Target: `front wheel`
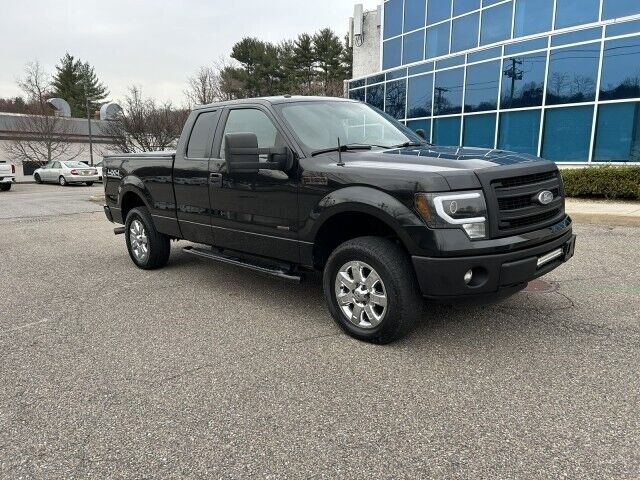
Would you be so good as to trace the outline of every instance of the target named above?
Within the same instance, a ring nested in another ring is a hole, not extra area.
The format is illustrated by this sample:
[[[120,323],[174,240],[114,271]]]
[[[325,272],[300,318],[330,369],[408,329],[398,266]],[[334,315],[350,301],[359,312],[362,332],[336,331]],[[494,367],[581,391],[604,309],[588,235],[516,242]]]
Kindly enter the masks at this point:
[[[0,191],[8,191],[11,189],[12,185],[12,183],[1,183],[0,186]]]
[[[167,236],[157,231],[148,210],[144,207],[139,207],[131,210],[127,216],[125,226],[127,248],[130,256],[134,263],[141,269],[150,270],[161,268],[167,264],[170,254],[170,238]]]
[[[59,178],[59,182],[60,186],[66,186],[68,184],[64,176],[60,176]]]
[[[423,303],[418,290],[413,267],[406,252],[395,243],[387,239],[376,237],[362,237],[347,241],[334,250],[325,266],[323,277],[323,288],[330,312],[340,327],[350,335],[361,340],[381,344],[389,343],[400,338],[409,332],[417,320],[422,310]]]
[[[94,182],[86,182],[86,185],[90,187],[91,186],[93,186]]]
[[[35,174],[34,177],[34,179],[37,184],[41,184],[42,182],[41,178],[39,174]]]

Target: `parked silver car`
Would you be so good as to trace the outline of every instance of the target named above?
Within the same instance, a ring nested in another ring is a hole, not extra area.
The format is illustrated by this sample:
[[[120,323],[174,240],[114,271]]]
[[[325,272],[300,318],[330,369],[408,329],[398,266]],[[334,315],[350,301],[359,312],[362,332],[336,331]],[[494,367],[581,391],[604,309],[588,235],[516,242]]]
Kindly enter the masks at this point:
[[[38,183],[59,183],[62,187],[72,183],[84,183],[90,186],[99,179],[98,171],[85,163],[77,161],[53,161],[34,171],[34,180]]]

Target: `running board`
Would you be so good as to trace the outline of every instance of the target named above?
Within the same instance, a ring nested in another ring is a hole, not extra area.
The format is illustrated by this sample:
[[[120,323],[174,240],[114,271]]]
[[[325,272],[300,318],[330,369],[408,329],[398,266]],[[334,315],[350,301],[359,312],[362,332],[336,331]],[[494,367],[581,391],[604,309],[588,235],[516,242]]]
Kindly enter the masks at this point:
[[[264,266],[249,262],[236,257],[227,256],[207,250],[191,247],[184,247],[183,250],[185,253],[208,259],[213,260],[232,265],[242,267],[268,275],[273,276],[293,282],[300,283],[303,278],[299,275],[288,272],[281,269]]]

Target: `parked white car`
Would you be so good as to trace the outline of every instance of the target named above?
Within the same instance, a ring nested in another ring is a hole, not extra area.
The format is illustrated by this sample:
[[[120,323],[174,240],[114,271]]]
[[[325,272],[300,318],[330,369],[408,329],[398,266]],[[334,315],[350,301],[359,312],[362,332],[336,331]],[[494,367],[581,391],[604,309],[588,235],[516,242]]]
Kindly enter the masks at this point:
[[[99,179],[98,172],[95,168],[91,167],[85,163],[77,161],[53,161],[38,169],[34,173],[34,180],[38,183],[59,183],[62,187],[72,183],[84,183],[90,186]]]
[[[103,171],[102,166],[103,162],[101,159],[100,161],[94,164],[94,168],[97,170],[98,174],[98,181],[103,181]]]
[[[15,181],[15,165],[14,165],[0,159],[0,191],[6,191],[10,190],[12,185]]]

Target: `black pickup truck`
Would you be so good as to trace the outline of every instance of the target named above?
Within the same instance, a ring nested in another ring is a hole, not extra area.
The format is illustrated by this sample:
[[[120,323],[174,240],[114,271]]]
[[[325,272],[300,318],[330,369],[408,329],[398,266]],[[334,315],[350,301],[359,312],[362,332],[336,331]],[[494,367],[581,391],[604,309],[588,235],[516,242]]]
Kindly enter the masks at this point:
[[[115,233],[125,233],[127,249],[135,265],[146,270],[165,266],[170,256],[170,241],[183,239],[203,246],[186,246],[185,252],[297,281],[308,271],[323,271],[323,288],[329,309],[336,322],[353,337],[377,343],[388,343],[408,332],[423,310],[423,298],[442,302],[489,301],[518,292],[530,281],[553,270],[573,255],[575,242],[571,219],[565,214],[563,185],[556,164],[533,156],[498,150],[433,146],[387,114],[362,103],[344,99],[284,96],[217,103],[196,109],[189,116],[175,152],[112,155],[104,158],[105,214],[110,221],[125,226],[114,228]]]

